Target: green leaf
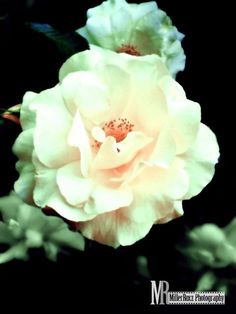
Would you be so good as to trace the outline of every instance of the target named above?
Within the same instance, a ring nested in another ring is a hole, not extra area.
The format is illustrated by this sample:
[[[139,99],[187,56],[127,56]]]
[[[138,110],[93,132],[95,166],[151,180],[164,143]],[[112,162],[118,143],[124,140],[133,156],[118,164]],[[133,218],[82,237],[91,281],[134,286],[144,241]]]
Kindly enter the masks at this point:
[[[35,32],[41,34],[54,44],[57,48],[60,53],[67,57],[68,57],[81,50],[80,43],[80,36],[78,35],[74,32],[68,32],[57,30],[50,25],[49,24],[33,23],[26,23],[26,26]]]

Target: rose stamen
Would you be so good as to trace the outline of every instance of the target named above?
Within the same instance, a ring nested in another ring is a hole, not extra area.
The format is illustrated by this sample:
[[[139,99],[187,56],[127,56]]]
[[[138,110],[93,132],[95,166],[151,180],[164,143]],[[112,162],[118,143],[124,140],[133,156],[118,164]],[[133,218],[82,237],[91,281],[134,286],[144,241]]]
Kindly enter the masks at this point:
[[[94,136],[95,140],[93,145],[92,146],[97,149],[99,149],[102,143],[105,139],[105,137],[110,136],[114,137],[117,143],[118,143],[125,139],[128,133],[132,131],[135,124],[131,124],[126,118],[117,118],[119,119],[115,119],[108,122],[102,127],[101,132],[96,132],[98,134],[94,134],[96,135],[100,135],[101,140],[99,140]],[[103,131],[105,136],[103,140],[102,139],[101,133]],[[97,129],[95,126],[95,131],[97,131]]]
[[[138,51],[136,46],[131,45],[127,44],[123,44],[121,47],[116,50],[116,52],[121,53],[125,53],[136,56],[141,56],[141,53]]]

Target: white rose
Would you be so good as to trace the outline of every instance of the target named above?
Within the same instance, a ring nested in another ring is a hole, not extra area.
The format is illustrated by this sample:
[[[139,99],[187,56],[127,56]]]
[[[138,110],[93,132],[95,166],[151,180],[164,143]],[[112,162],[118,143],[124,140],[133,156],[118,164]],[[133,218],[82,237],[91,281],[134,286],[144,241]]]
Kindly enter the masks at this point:
[[[123,0],[109,0],[96,7],[89,9],[87,13],[88,19],[85,26],[77,30],[80,35],[87,39],[88,43],[118,52],[123,52],[138,56],[150,54],[155,54],[159,55],[168,68],[173,77],[178,71],[182,71],[185,66],[185,55],[181,43],[184,35],[177,30],[172,24],[170,19],[165,12],[158,8],[156,2],[152,1],[139,4],[130,4]]]
[[[19,158],[17,165],[20,175],[14,189],[25,199],[32,200],[40,207],[49,207],[68,220],[78,222],[79,229],[86,237],[111,246],[130,245],[142,238],[148,233],[153,224],[166,222],[183,214],[182,200],[188,199],[200,192],[212,179],[219,154],[216,138],[209,128],[200,123],[200,106],[196,103],[188,100],[181,86],[172,78],[159,57],[153,55],[138,58],[125,54],[118,54],[101,49],[82,52],[71,57],[63,66],[60,72],[61,84],[39,94],[27,93],[24,98],[21,111],[21,122],[23,130],[16,141],[13,149]]]

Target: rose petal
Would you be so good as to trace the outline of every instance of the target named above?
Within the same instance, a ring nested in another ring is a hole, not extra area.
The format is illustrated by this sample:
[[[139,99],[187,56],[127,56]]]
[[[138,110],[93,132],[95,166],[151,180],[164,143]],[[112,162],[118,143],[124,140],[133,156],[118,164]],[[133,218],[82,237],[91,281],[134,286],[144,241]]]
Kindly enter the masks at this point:
[[[61,195],[58,189],[57,194],[55,193],[51,196],[47,203],[47,206],[53,208],[58,214],[67,219],[71,221],[77,222],[86,221],[91,219],[95,217],[95,215],[92,215],[87,213],[81,208],[74,207],[67,203]]]
[[[66,165],[57,171],[57,183],[60,191],[67,201],[67,202],[76,207],[83,203],[87,201],[92,191],[94,184],[92,179],[86,179],[83,177],[80,169],[81,167],[80,160]]]
[[[45,166],[50,167],[57,168],[69,162],[79,159],[79,151],[73,147],[69,147],[67,140],[68,135],[72,122],[72,118],[66,108],[61,95],[60,87],[56,86],[55,88],[42,92],[34,101],[31,105],[31,109],[36,111],[37,118],[36,121],[36,126],[34,136],[34,144],[36,153],[39,159]]]
[[[87,20],[87,25],[86,23],[88,33],[92,39],[93,39],[91,43],[94,44],[101,46],[107,49],[115,50],[115,43],[109,17],[105,16],[102,20],[99,16],[93,16]]]
[[[150,230],[152,226],[151,222],[142,223],[138,224],[133,221],[127,216],[125,212],[126,208],[121,209],[104,214],[99,215],[95,218],[87,222],[80,223],[80,229],[83,235],[88,238],[97,241],[97,242],[111,246],[115,248],[121,245],[130,245],[143,238]]]
[[[158,83],[165,95],[167,102],[170,116],[172,117],[170,120],[170,124],[172,127],[172,135],[176,142],[177,154],[180,154],[184,152],[188,149],[195,139],[197,134],[200,122],[201,116],[201,112],[199,104],[186,99],[185,93],[183,89],[174,79],[169,76],[164,76]]]
[[[137,19],[136,27],[133,31],[131,42],[138,48],[142,55],[148,55],[155,54],[159,55],[164,63],[166,63],[167,54],[166,56],[167,49],[165,49],[163,44],[165,35],[162,34],[161,31],[163,16],[163,11],[151,10],[153,11],[146,12],[145,16]],[[136,12],[139,10],[136,10],[135,14],[136,16]],[[159,31],[154,31],[159,29]],[[167,39],[164,41],[167,42]],[[139,13],[142,14],[142,12]]]
[[[192,144],[195,140],[197,135],[200,123],[201,115],[200,107],[198,103],[193,102],[189,100],[187,100],[179,105],[178,112],[175,113],[170,121],[172,128],[171,132],[176,144],[176,154],[180,154],[186,151]]]
[[[96,69],[103,80],[108,87],[108,91],[109,109],[109,120],[117,119],[117,117],[121,117],[125,107],[130,102],[131,92],[131,79],[129,74],[116,65],[109,64],[103,65],[98,65],[97,69]],[[112,79],[112,85],[111,82],[111,77]]]
[[[20,111],[20,122],[23,130],[34,128],[35,122],[35,117],[36,119],[35,113],[31,110],[30,109],[30,105],[34,100],[36,98],[38,94],[31,92],[26,92],[23,98],[23,100]]]
[[[159,57],[155,55],[151,55],[149,56],[141,57],[139,58],[132,56],[129,57],[130,60],[127,63],[127,71],[132,73],[132,74],[136,81],[140,81],[144,83],[146,81],[148,82],[155,81],[160,78],[164,76],[169,75],[169,73],[166,67]]]
[[[109,109],[107,88],[101,80],[95,73],[87,71],[81,71],[67,75],[63,81],[61,86],[63,97],[67,106],[69,110],[73,115],[79,110],[80,114],[86,119],[94,123],[99,124],[105,120],[107,113]]]
[[[84,177],[88,176],[88,174],[90,166],[92,159],[92,154],[90,145],[90,141],[88,137],[88,135],[84,127],[82,119],[80,114],[78,110],[74,118],[73,124],[68,137],[68,143],[73,147],[77,148],[80,152],[80,156],[81,172]],[[76,159],[79,160],[79,158]]]
[[[150,194],[145,189],[141,195],[141,193],[135,194],[135,198],[134,201],[130,207],[126,209],[126,213],[129,218],[137,224],[151,222],[153,225],[158,220],[162,219],[172,212],[173,208],[173,203],[165,199],[162,195],[157,192],[156,195]]]
[[[211,181],[215,171],[215,164],[217,163],[219,156],[219,147],[215,135],[208,127],[203,124],[200,124],[199,132],[195,141],[193,145],[190,150],[180,157],[187,161],[185,167],[190,177],[190,184],[188,192],[185,198],[188,199],[200,193],[203,188]]]
[[[184,214],[182,206],[182,202],[181,201],[177,201],[173,203],[173,207],[171,211],[168,214],[168,211],[166,211],[166,215],[164,217],[157,220],[156,223],[161,224],[167,223],[172,220],[182,216]]]
[[[104,142],[101,146],[93,162],[93,167],[97,169],[110,169],[115,168],[127,163],[134,158],[135,154],[141,149],[151,142],[152,138],[146,136],[140,132],[130,132],[125,139],[121,142],[117,143],[113,137],[108,136]]]
[[[34,163],[37,164],[37,168],[36,183],[33,196],[35,202],[38,206],[42,208],[46,207],[50,207],[55,210],[58,214],[67,219],[73,221],[82,221],[90,219],[94,217],[94,215],[90,215],[85,213],[83,209],[74,207],[68,203],[67,203],[65,198],[61,194],[59,189],[56,183],[56,179],[57,169],[50,169],[46,168],[38,161],[36,156],[34,156]]]
[[[59,74],[59,79],[61,83],[63,80],[68,74],[79,71],[85,71],[90,70],[95,68],[96,64],[100,61],[105,57],[104,54],[100,53],[100,50],[92,49],[94,50],[86,50],[75,54],[66,60],[60,69]]]
[[[106,138],[106,134],[105,134],[104,130],[99,127],[93,127],[91,131],[91,134],[94,139],[99,142],[104,142]]]
[[[184,162],[179,159],[175,159],[171,165],[167,169],[154,166],[146,166],[143,170],[141,174],[137,177],[133,183],[137,192],[138,190],[140,194],[143,191],[147,191],[150,195],[158,193],[158,195],[162,195],[167,199],[171,201],[181,200],[187,192],[189,187],[189,178],[188,174],[184,168]],[[152,180],[149,179],[152,178]]]
[[[52,195],[52,194],[56,193],[56,176],[57,170],[55,169],[44,168],[42,163],[39,168],[40,161],[36,161],[38,157],[34,156],[34,161],[35,165],[37,163],[36,169],[35,180],[35,187],[33,193],[33,198],[36,205],[42,208],[48,206],[48,201]]]
[[[90,201],[86,203],[84,209],[86,213],[93,214],[95,215],[111,211],[118,209],[122,207],[128,206],[132,203],[133,197],[133,195],[130,189],[119,189],[99,184],[92,193],[90,197]]]
[[[128,163],[120,167],[116,168],[112,170],[112,173],[109,173],[109,178],[107,179],[111,182],[115,182],[119,184],[119,183],[124,187],[128,185],[131,181],[135,179],[146,166],[144,162],[143,161],[143,155],[140,151],[135,158]]]
[[[180,102],[186,100],[186,95],[184,90],[181,85],[168,75],[167,75],[163,77],[162,77],[158,82],[159,87],[161,88],[166,98],[170,108],[172,109],[170,110],[175,110],[175,108],[174,106],[176,102]]]
[[[27,129],[21,133],[20,133],[13,146],[13,151],[17,156],[19,159],[27,161],[31,161],[32,157],[32,153],[34,148],[33,145],[33,139],[34,131],[31,127],[30,129]]]
[[[125,8],[129,6],[125,0],[120,0],[118,1],[105,1],[101,3],[101,5],[91,8],[87,11],[87,17],[91,17],[94,15],[109,15],[110,13],[120,9],[121,8]]]
[[[142,3],[141,3],[136,6],[135,10],[132,10],[132,12],[134,16],[135,20],[139,21],[138,20],[144,17],[149,13],[153,11],[157,10],[157,3],[154,1],[148,1],[150,2]]]
[[[131,123],[133,123],[135,128],[142,131],[151,136],[157,136],[157,134],[163,126],[166,121],[167,117],[167,106],[165,97],[160,88],[151,81],[143,81],[139,84],[135,84],[134,91],[130,101],[126,103],[122,116],[126,117]]]
[[[148,164],[161,167],[163,168],[167,168],[170,166],[174,159],[176,154],[176,147],[175,142],[168,128],[163,128],[160,133],[158,137],[153,151],[150,157],[147,162]]]
[[[119,48],[124,44],[128,44],[131,35],[132,25],[132,16],[128,9],[122,8],[121,9],[113,13],[110,18],[110,22],[115,43],[117,48]]]

